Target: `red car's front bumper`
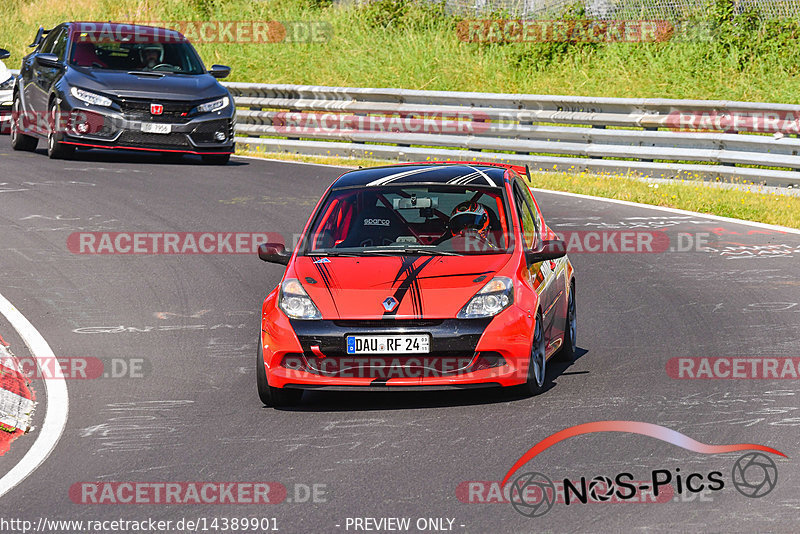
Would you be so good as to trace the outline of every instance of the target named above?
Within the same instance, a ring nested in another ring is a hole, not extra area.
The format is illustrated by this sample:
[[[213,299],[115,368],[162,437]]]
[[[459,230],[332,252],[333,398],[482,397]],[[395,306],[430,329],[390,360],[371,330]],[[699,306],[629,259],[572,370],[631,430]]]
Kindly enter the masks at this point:
[[[272,295],[265,300],[262,315],[261,346],[268,383],[274,387],[318,389],[466,388],[480,386],[510,386],[526,383],[527,377],[534,317],[525,310],[513,305],[493,318],[477,320],[411,321],[396,320],[384,321],[291,321],[274,306],[275,299]],[[346,334],[430,333],[431,337],[431,353],[415,355],[366,355],[359,357],[346,354]]]

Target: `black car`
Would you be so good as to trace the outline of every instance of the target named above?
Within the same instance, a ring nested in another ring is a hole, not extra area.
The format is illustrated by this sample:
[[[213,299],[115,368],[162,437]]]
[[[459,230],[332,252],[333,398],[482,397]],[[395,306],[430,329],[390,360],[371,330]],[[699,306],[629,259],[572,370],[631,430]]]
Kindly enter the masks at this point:
[[[230,67],[215,64],[208,70],[191,44],[179,32],[148,26],[107,23],[72,22],[62,24],[48,31],[41,28],[31,46],[36,50],[24,58],[13,94],[11,137],[12,147],[16,150],[34,151],[40,138],[47,140],[49,158],[69,158],[77,147],[153,151],[169,154],[199,154],[206,163],[226,164],[234,150],[234,102],[229,92],[216,80],[229,75]]]

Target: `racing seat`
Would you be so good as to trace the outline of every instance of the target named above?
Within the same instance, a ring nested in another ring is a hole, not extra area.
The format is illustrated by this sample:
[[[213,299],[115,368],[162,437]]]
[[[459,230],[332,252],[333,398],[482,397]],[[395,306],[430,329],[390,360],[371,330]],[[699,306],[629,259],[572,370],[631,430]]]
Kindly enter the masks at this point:
[[[349,234],[337,247],[378,247],[394,243],[399,236],[404,234],[404,230],[409,233],[397,216],[391,209],[383,206],[376,206],[367,208],[358,214],[355,218]]]
[[[107,67],[107,64],[98,57],[95,47],[91,42],[78,42],[75,46],[75,50],[73,54],[73,61],[77,66],[86,67],[91,67],[96,64],[102,67]]]

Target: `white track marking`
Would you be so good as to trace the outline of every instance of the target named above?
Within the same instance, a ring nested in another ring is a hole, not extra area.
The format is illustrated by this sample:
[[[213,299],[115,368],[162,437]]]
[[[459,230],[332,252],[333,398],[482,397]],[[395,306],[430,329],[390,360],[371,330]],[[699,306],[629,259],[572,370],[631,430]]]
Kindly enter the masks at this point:
[[[43,422],[38,437],[22,459],[0,479],[0,497],[7,493],[26,478],[45,461],[55,447],[63,432],[67,422],[69,401],[66,383],[60,369],[57,365],[55,376],[43,380],[45,387],[47,404]],[[0,311],[18,333],[38,363],[43,360],[56,358],[54,353],[46,341],[36,329],[4,296],[0,294]]]
[[[800,229],[798,229],[745,220],[714,215],[673,208],[644,204],[620,200],[559,191],[529,187],[533,191],[539,193],[553,194],[606,202],[639,208],[645,208],[673,213],[698,217],[725,222],[751,226],[766,229],[787,233],[800,234]]]

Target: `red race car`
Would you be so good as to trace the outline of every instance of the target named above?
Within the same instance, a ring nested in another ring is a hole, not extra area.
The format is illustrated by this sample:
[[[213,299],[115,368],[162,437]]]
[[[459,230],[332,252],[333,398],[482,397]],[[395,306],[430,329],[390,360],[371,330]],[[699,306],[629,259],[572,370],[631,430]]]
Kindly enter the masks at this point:
[[[264,300],[257,358],[257,386],[262,403],[273,407],[299,403],[304,390],[390,390],[522,385],[532,395],[544,390],[547,359],[557,353],[571,361],[575,356],[576,315],[574,273],[562,240],[546,225],[532,193],[521,177],[526,168],[484,163],[417,163],[354,170],[341,175],[328,189],[309,220],[293,253],[277,242],[259,245],[260,259],[287,266],[282,281]]]

